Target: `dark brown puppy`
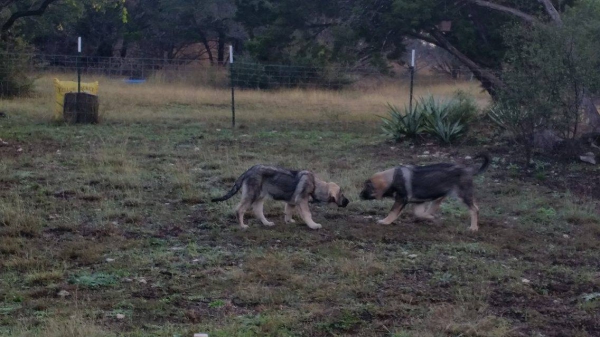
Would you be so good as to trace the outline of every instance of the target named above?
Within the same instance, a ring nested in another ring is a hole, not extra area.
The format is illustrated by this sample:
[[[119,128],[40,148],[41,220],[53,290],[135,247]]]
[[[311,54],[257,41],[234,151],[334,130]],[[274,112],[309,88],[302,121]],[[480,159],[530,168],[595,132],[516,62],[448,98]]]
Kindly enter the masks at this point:
[[[313,221],[309,208],[309,201],[329,203],[334,203],[341,207],[346,207],[350,201],[343,195],[339,186],[335,183],[322,181],[309,171],[296,171],[273,166],[255,165],[242,174],[231,189],[225,196],[213,199],[213,203],[229,199],[241,189],[242,193],[241,201],[236,208],[236,215],[242,229],[248,227],[244,222],[244,214],[251,205],[255,215],[265,226],[271,226],[275,224],[266,219],[263,212],[263,203],[267,197],[286,202],[284,222],[295,222],[292,218],[294,210],[298,209],[300,216],[311,229],[320,229],[321,225]]]
[[[470,211],[471,220],[470,231],[478,231],[478,209],[473,197],[473,177],[484,172],[489,165],[490,159],[487,154],[479,154],[474,159],[483,158],[483,164],[477,169],[456,164],[444,163],[422,166],[400,166],[376,173],[364,183],[364,187],[360,194],[360,198],[364,200],[381,199],[385,197],[393,197],[396,201],[387,217],[377,222],[388,225],[397,219],[405,206],[409,203],[415,203],[415,216],[433,221],[433,215],[438,209],[444,198],[450,195],[456,196],[466,204]]]

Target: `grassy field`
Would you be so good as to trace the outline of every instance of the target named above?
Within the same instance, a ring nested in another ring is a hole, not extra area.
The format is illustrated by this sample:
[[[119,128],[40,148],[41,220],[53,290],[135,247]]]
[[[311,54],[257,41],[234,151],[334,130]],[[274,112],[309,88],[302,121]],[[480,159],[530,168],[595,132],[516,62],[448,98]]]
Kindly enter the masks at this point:
[[[560,166],[540,162],[529,178],[523,178],[514,149],[489,134],[484,126],[477,126],[469,139],[459,147],[389,143],[380,134],[377,116],[385,113],[385,103],[406,104],[406,87],[334,92],[299,90],[272,92],[240,91],[237,96],[238,129],[230,130],[230,91],[151,84],[130,87],[117,81],[101,81],[102,124],[91,126],[67,126],[51,122],[53,98],[50,77],[37,82],[36,96],[25,99],[0,101],[0,109],[9,117],[0,119],[0,242],[0,336],[189,336],[201,331],[216,336],[600,336],[600,210],[598,201],[582,191],[569,192],[564,179],[577,173],[600,174],[596,168],[575,164]],[[476,196],[481,211],[479,233],[468,232],[468,211],[456,201],[444,203],[439,224],[418,221],[407,211],[393,226],[377,226],[376,220],[386,215],[392,203],[359,201],[357,196],[362,182],[374,172],[402,163],[460,161],[485,148],[494,156],[490,170],[476,179]],[[216,205],[208,199],[224,194],[238,175],[256,162],[313,170],[322,177],[338,182],[352,202],[346,209],[312,205],[314,219],[324,227],[316,232],[302,224],[284,225],[282,203],[266,202],[265,213],[277,226],[266,227],[250,216],[248,230],[240,230],[231,211],[239,197]],[[488,99],[472,84],[418,87],[417,94],[449,95],[458,88],[473,93],[483,105]]]

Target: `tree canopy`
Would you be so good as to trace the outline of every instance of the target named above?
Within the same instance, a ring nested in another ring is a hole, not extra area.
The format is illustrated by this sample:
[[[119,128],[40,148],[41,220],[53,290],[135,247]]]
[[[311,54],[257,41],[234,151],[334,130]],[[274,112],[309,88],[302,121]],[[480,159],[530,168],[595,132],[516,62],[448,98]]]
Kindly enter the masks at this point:
[[[225,58],[225,46],[231,44],[240,53],[256,61],[281,64],[370,66],[384,69],[391,63],[403,63],[407,43],[415,39],[429,43],[444,50],[474,74],[486,90],[494,95],[504,84],[499,76],[510,45],[504,33],[508,26],[560,25],[563,13],[570,7],[577,7],[592,0],[420,0],[301,0],[32,0],[20,1],[0,0],[0,9],[4,35],[19,36],[41,52],[66,54],[75,52],[73,46],[77,36],[84,36],[87,55],[103,56],[176,58],[187,57],[207,58],[212,64],[221,64]]]

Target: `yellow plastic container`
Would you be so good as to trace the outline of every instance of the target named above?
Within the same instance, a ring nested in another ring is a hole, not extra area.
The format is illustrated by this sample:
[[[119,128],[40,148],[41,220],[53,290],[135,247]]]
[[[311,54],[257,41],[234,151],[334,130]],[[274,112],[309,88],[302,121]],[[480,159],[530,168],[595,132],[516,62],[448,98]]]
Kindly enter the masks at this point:
[[[77,82],[73,81],[60,81],[56,78],[54,79],[55,95],[55,104],[54,117],[57,121],[63,118],[64,94],[71,92],[77,92],[78,88]],[[81,82],[81,91],[89,93],[97,96],[99,84],[97,80],[96,82],[85,83]]]

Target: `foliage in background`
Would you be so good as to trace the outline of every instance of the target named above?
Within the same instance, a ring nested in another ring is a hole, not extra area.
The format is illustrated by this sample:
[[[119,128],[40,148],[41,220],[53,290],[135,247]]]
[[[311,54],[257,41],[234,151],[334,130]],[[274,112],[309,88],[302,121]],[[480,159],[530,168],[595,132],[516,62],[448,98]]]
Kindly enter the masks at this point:
[[[475,117],[478,109],[473,98],[463,92],[458,91],[450,100],[443,100],[437,99],[432,95],[418,99],[412,110],[406,107],[401,111],[396,107],[389,105],[389,110],[388,117],[382,117],[382,128],[385,135],[397,141],[401,141],[405,138],[413,139],[426,134],[437,139],[440,142],[444,144],[451,144],[464,136],[468,131],[469,125]]]
[[[543,132],[551,132],[563,139],[573,139],[577,137],[584,123],[583,112],[586,96],[600,93],[600,74],[595,70],[600,68],[600,3],[592,1],[582,1],[579,5],[566,11],[563,17],[563,25],[534,25],[525,29],[519,26],[507,29],[506,40],[509,47],[504,66],[503,79],[507,85],[499,94],[497,104],[489,113],[490,118],[499,126],[510,133],[515,142],[521,146],[529,163],[532,154],[535,136]]]
[[[31,91],[33,84],[33,80],[27,73],[29,62],[28,56],[20,55],[16,58],[14,52],[21,52],[25,51],[25,47],[20,43],[14,41],[9,45],[13,46],[9,52],[6,44],[0,44],[0,97],[12,97],[26,95]]]
[[[339,89],[352,83],[352,78],[350,78],[348,69],[331,66],[291,65],[262,64],[258,63],[254,59],[247,57],[243,57],[233,64],[233,73],[232,78],[233,82],[236,87],[253,89],[269,89],[299,87],[309,87],[331,89]]]

